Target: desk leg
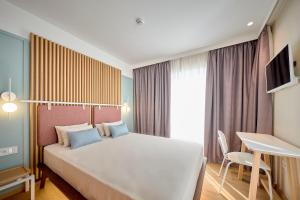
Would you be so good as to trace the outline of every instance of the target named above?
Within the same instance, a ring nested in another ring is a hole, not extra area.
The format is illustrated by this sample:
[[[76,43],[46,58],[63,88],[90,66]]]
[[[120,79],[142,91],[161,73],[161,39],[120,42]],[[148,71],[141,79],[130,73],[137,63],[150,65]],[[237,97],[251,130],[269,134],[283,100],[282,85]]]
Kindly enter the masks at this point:
[[[242,180],[243,176],[244,165],[243,167],[243,165],[239,165],[238,175],[238,179],[241,180]],[[242,143],[241,148],[241,152],[245,152],[246,150],[246,145],[245,147],[244,143]]]
[[[287,163],[288,177],[290,189],[291,195],[291,200],[299,200],[300,198],[299,191],[298,193],[298,188],[297,188],[299,183],[298,182],[297,168],[296,163],[296,159],[294,158],[287,158]]]
[[[259,178],[259,169],[260,165],[261,153],[259,152],[254,151],[253,164],[252,168],[251,177],[249,193],[249,200],[256,200],[257,186]]]
[[[270,156],[271,155],[266,154],[263,155],[264,161],[271,169]]]
[[[31,191],[31,200],[35,200],[35,178],[32,174],[31,177],[31,182],[30,180],[31,184],[31,189],[30,187]]]

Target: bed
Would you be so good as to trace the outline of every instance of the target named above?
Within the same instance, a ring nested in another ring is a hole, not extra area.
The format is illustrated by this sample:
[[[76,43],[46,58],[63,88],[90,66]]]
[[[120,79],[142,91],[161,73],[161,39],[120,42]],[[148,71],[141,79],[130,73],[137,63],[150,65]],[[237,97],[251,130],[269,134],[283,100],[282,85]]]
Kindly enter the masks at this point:
[[[132,199],[157,200],[200,199],[201,190],[205,168],[206,160],[203,156],[202,148],[199,144],[152,136],[133,133],[113,139],[104,137],[102,141],[72,150],[56,143],[57,140],[54,128],[55,125],[66,124],[84,123],[88,120],[95,124],[97,123],[117,121],[121,118],[120,110],[112,108],[84,110],[80,107],[73,106],[69,107],[63,106],[53,107],[50,112],[45,105],[38,108],[38,144],[43,147],[43,155],[41,188],[44,187],[47,176],[71,199],[117,199],[123,200]],[[70,117],[65,118],[66,114]]]

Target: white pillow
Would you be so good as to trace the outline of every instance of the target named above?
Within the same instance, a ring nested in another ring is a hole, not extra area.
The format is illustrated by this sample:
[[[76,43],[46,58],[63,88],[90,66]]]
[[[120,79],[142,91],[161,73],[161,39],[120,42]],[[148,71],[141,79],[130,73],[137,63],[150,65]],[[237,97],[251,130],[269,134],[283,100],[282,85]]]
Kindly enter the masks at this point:
[[[98,130],[98,131],[101,136],[105,136],[104,128],[103,124],[95,124],[95,126]]]
[[[88,123],[85,123],[81,124],[74,125],[64,126],[55,126],[56,131],[58,139],[58,143],[63,145],[62,130],[62,129],[66,129],[75,127],[88,126]]]
[[[124,122],[120,121],[116,121],[118,122],[104,123],[102,123],[104,131],[105,136],[111,136],[111,135],[110,131],[109,126],[118,125],[122,124]]]

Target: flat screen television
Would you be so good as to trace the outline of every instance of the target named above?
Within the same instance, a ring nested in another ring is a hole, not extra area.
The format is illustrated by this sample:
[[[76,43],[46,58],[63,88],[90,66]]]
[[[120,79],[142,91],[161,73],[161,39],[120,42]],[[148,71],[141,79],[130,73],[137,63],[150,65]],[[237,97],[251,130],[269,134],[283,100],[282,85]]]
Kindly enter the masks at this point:
[[[275,92],[283,88],[296,84],[296,79],[294,73],[294,69],[292,55],[291,49],[289,45],[286,45],[266,66],[266,79],[267,93],[270,93]]]

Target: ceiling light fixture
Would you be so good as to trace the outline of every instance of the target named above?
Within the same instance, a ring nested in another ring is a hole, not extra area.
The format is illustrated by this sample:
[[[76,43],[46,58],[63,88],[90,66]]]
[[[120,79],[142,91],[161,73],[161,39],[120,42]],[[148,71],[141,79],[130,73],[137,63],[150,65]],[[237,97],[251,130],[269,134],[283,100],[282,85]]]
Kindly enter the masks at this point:
[[[248,25],[249,27],[253,25],[254,23],[255,22],[251,21],[247,23],[247,27]]]
[[[145,23],[143,19],[139,18],[136,18],[136,23],[139,25],[141,25]]]

